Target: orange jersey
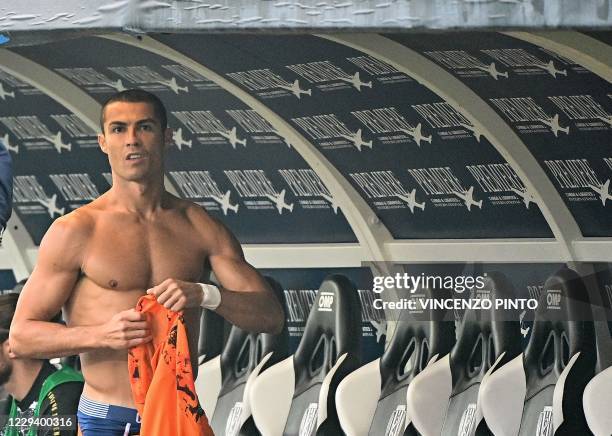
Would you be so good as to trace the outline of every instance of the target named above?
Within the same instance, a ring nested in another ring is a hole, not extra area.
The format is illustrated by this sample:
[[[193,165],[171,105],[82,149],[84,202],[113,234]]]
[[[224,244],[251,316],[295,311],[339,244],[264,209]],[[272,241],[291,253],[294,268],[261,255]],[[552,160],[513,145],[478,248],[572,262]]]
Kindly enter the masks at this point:
[[[140,432],[141,436],[196,435],[213,435],[213,432],[200,405],[196,394],[186,331],[182,315],[168,310],[158,303],[154,296],[146,295],[139,299],[136,308],[139,312],[146,313],[153,337],[152,341],[130,349],[128,355],[128,365],[132,394],[141,418],[141,428]]]

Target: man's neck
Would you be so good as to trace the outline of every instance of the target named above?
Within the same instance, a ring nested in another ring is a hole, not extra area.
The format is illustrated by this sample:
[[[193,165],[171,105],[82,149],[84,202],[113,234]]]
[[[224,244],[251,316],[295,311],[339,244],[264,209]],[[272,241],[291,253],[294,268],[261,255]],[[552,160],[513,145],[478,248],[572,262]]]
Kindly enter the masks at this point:
[[[14,359],[12,363],[13,365],[11,376],[5,386],[6,391],[14,398],[18,401],[23,400],[30,390],[43,365],[43,361],[36,359]]]
[[[113,186],[109,192],[110,197],[113,203],[129,212],[135,213],[146,217],[160,209],[164,200],[165,190],[162,177],[161,181],[152,182],[148,181],[144,182],[136,182],[120,180],[113,181]]]

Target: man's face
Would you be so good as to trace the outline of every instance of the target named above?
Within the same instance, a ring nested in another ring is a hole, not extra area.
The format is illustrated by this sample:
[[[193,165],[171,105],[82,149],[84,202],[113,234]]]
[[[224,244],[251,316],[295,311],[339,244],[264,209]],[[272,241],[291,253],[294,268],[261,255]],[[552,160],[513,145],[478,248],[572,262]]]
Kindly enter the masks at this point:
[[[108,156],[113,175],[128,181],[143,181],[152,177],[159,176],[163,170],[163,157],[165,145],[171,142],[171,129],[162,132],[160,122],[156,117],[152,107],[149,103],[141,102],[113,102],[105,107],[104,132],[98,136],[98,141],[104,153]]]
[[[8,340],[7,338],[0,348],[0,386],[5,385],[9,380],[11,376],[12,372],[12,360],[9,356],[8,347]]]

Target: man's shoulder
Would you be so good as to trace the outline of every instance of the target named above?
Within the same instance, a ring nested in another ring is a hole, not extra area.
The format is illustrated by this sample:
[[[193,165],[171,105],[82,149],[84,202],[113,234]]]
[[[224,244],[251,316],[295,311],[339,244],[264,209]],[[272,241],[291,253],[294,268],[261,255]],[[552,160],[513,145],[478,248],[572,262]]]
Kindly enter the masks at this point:
[[[59,247],[76,246],[80,243],[84,243],[89,240],[92,234],[99,216],[100,207],[93,202],[80,207],[54,220],[44,236],[43,243],[50,244]]]
[[[210,248],[219,243],[223,243],[234,239],[234,236],[221,220],[211,215],[202,207],[197,204],[187,200],[179,199],[180,203],[180,207],[184,210],[185,215],[195,230],[206,242],[207,247]]]
[[[53,222],[49,230],[58,233],[63,233],[68,234],[72,237],[80,235],[86,235],[92,230],[95,224],[95,215],[92,209],[89,205],[85,205],[67,214],[60,217]]]
[[[193,202],[188,200],[177,198],[176,201],[176,208],[182,211],[192,224],[196,226],[206,225],[208,226],[212,225],[216,225],[220,222],[206,211],[204,208]]]

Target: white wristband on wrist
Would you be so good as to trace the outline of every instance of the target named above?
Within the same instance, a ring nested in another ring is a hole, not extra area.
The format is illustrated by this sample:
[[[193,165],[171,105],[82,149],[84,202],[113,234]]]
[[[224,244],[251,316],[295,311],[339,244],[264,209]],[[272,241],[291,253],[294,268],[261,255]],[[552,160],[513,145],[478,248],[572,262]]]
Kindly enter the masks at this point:
[[[217,286],[209,284],[198,283],[202,290],[203,296],[201,304],[200,304],[203,308],[211,310],[216,310],[221,302],[221,295],[219,290]]]

